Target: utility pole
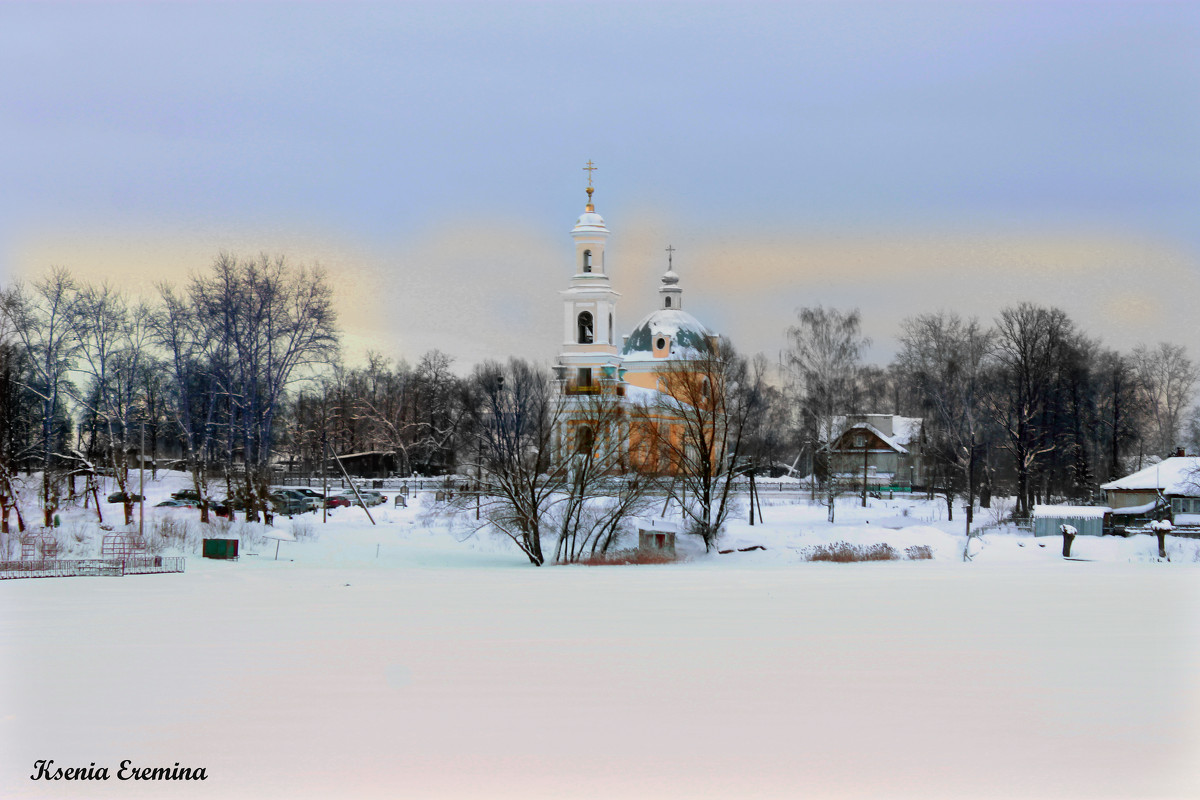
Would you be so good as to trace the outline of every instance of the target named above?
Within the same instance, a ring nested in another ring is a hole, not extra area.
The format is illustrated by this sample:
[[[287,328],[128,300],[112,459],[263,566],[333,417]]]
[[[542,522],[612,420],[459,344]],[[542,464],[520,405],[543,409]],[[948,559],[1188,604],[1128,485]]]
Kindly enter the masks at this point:
[[[322,490],[322,520],[323,524],[327,523],[328,505],[328,492],[326,472],[327,430],[327,388],[323,388],[323,394],[321,412],[321,448],[319,457],[321,470]]]
[[[143,418],[141,425],[141,441],[139,453],[139,477],[140,481],[139,490],[139,538],[144,538],[144,508],[145,504],[144,471],[145,443],[145,422]]]
[[[868,466],[868,455],[869,437],[864,434],[863,441],[863,451],[864,455],[863,466],[863,479],[861,505],[865,508],[867,505],[867,488]]]

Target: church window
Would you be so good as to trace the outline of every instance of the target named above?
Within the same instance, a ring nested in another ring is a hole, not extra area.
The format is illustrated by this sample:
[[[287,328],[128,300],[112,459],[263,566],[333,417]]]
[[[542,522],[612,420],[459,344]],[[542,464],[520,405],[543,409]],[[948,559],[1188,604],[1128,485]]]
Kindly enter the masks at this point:
[[[667,344],[665,337],[659,337],[656,339],[655,346],[656,350],[662,350],[666,348]]]
[[[592,384],[592,373],[591,368],[579,368],[577,374],[577,385],[581,388],[589,388]]]
[[[592,254],[590,250],[584,250],[583,255],[583,272],[588,273],[592,272],[592,265],[591,260]]]
[[[665,298],[665,307],[667,308],[671,308],[672,306],[672,298],[668,296],[668,297]]]
[[[592,452],[594,445],[594,433],[591,427],[584,425],[577,428],[576,441],[576,452],[582,455],[587,455]]]
[[[613,342],[613,333],[614,329],[613,322],[613,316],[611,311],[608,316],[608,341],[611,345]]]
[[[583,344],[590,344],[594,342],[593,331],[593,318],[591,312],[585,311],[579,314],[578,319],[578,343]]]

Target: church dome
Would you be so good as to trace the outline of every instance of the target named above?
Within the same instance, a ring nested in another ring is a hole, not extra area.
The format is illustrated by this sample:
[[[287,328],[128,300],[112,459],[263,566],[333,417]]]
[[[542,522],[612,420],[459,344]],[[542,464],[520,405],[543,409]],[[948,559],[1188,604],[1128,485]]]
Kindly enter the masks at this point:
[[[591,232],[609,232],[601,215],[593,211],[585,211],[577,220],[573,229],[572,233]]]
[[[654,356],[655,349],[660,347],[657,340],[662,339],[669,341],[670,351],[668,358],[684,360],[699,357],[709,352],[711,347],[710,341],[714,334],[691,314],[679,309],[658,309],[647,316],[637,325],[629,336],[621,352],[622,357],[628,360],[661,359]]]

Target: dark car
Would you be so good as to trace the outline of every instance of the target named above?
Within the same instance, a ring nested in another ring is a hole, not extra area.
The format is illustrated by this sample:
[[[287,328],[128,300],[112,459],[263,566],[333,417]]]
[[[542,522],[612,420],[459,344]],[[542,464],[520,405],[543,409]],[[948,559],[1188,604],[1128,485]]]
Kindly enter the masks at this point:
[[[183,499],[168,499],[156,504],[156,507],[172,507],[193,508],[197,507],[194,501]]]
[[[171,498],[175,500],[189,500],[197,503],[201,500],[199,494],[193,489],[184,489],[179,491],[172,493]]]
[[[287,516],[303,513],[311,509],[310,499],[301,494],[288,490],[280,490],[270,495],[269,499],[274,509],[275,513]]]
[[[107,501],[111,503],[122,503],[126,502],[127,495],[122,492],[117,492],[108,496]],[[142,501],[142,496],[136,494],[128,495],[128,502],[134,503]]]

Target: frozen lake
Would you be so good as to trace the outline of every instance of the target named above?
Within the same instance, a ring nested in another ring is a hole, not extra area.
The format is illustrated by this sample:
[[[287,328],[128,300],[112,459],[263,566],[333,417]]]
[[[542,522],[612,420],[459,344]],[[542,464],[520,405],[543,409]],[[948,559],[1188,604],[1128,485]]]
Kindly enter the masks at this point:
[[[275,562],[259,559],[233,564],[190,559],[187,575],[11,581],[1,585],[0,797],[696,798],[701,797],[1197,797],[1200,787],[1200,567],[1105,562],[792,564],[721,561],[651,567],[524,567],[512,559],[476,553],[469,568]],[[34,761],[43,757],[60,766],[117,765],[205,767],[207,782],[30,781]]]

